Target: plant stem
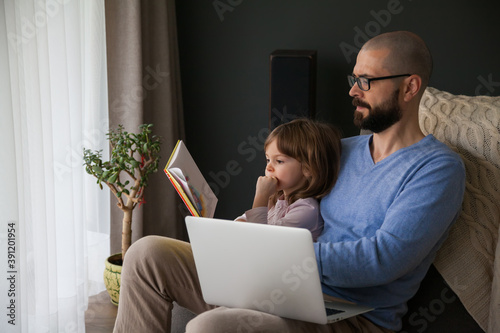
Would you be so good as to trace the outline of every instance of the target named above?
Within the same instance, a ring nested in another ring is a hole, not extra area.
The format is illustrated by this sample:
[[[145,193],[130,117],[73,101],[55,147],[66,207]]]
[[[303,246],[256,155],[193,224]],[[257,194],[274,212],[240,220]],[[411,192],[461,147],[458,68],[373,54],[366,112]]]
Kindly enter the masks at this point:
[[[133,210],[125,207],[122,209],[124,213],[123,217],[122,226],[122,259],[124,259],[127,251],[131,244],[131,239],[132,233],[131,229],[132,215]]]

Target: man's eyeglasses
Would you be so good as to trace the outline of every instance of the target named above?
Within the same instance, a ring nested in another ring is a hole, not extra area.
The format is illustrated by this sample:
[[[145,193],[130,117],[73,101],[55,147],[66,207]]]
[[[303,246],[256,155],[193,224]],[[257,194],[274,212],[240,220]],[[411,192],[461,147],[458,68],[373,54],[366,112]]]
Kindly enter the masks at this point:
[[[370,82],[372,81],[389,79],[407,76],[411,76],[413,74],[399,74],[401,75],[396,75],[380,77],[372,78],[361,77],[357,77],[352,75],[347,75],[348,82],[351,88],[353,87],[356,82],[361,91],[368,91],[370,88]]]

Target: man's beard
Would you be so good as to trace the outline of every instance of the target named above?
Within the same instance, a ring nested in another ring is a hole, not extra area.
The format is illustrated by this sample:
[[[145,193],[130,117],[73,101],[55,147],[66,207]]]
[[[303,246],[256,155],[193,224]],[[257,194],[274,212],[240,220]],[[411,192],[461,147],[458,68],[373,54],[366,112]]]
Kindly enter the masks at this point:
[[[351,103],[355,106],[361,106],[368,109],[368,115],[364,119],[362,113],[358,111],[354,111],[354,124],[361,129],[369,130],[375,133],[379,133],[387,129],[400,120],[402,116],[398,101],[399,90],[398,88],[388,100],[377,106],[373,107],[362,101],[356,96]]]

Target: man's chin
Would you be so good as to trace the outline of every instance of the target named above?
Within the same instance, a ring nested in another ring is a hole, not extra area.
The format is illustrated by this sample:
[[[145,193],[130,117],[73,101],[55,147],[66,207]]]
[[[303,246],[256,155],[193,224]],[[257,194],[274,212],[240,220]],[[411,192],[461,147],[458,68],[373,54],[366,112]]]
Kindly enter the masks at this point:
[[[360,129],[364,129],[363,122],[364,117],[362,113],[358,111],[355,111],[354,114],[354,120],[353,118],[354,125]]]
[[[379,133],[386,129],[387,128],[380,128],[377,126],[373,126],[362,119],[360,120],[355,119],[354,121],[354,125],[361,130],[369,131],[373,133]]]

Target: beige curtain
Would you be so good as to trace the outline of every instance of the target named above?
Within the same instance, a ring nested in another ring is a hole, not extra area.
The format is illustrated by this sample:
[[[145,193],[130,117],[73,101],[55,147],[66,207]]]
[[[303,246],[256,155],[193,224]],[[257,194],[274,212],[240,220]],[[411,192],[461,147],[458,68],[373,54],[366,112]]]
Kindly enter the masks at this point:
[[[136,0],[105,0],[105,8],[109,101],[109,120],[111,128],[116,128],[118,124],[123,124],[128,131],[136,131],[141,123],[154,123],[153,132],[162,137],[162,158],[160,162],[160,170],[152,176],[145,193],[146,204],[136,208],[133,214],[132,237],[134,241],[143,236],[153,234],[185,239],[186,236],[178,198],[163,171],[171,151],[178,139],[183,139],[184,133],[175,9],[175,0],[140,1]],[[112,196],[111,229],[111,253],[120,252],[122,212],[115,206],[116,199]]]

